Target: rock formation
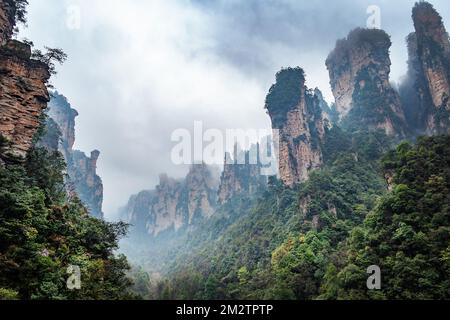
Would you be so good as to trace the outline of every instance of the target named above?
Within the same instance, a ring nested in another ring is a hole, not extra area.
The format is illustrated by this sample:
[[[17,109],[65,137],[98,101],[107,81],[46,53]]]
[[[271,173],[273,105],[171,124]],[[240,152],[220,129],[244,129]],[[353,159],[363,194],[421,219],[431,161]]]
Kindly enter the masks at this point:
[[[40,117],[49,100],[49,95],[47,89],[47,82],[50,76],[47,65],[41,62],[31,59],[31,50],[30,46],[15,40],[8,40],[6,44],[0,47],[0,134],[9,141],[10,148],[6,151],[16,156],[24,157],[33,144],[33,139],[36,132],[40,125]]]
[[[40,145],[52,150],[57,150],[61,152],[66,160],[68,177],[66,183],[69,194],[78,196],[82,202],[88,209],[91,215],[98,218],[103,218],[102,206],[103,198],[103,186],[101,178],[97,174],[97,161],[101,152],[96,150],[92,151],[90,157],[86,156],[82,151],[73,150],[73,146],[75,141],[75,119],[79,112],[73,109],[65,97],[57,92],[53,92],[50,103],[49,102],[47,113],[49,117],[47,122],[45,135],[41,138]]]
[[[74,190],[82,202],[87,208],[90,214],[96,218],[103,219],[104,216],[102,211],[103,195],[103,184],[101,179],[97,174],[97,163],[100,153],[97,149],[91,152],[90,157],[86,156],[82,151],[74,150],[71,155],[72,156],[67,163],[67,167],[69,179],[68,180],[69,187],[72,191]]]
[[[252,195],[266,186],[267,180],[265,176],[263,176],[261,171],[262,166],[259,160],[259,146],[256,146],[249,151],[244,151],[240,150],[236,144],[233,157],[228,153],[226,154],[224,164],[224,169],[221,176],[221,180],[218,195],[218,200],[220,204],[224,204],[235,196],[247,197]],[[251,156],[252,151],[256,156]],[[242,158],[242,162],[238,160]]]
[[[445,28],[441,17],[431,4],[423,1],[414,5],[412,17],[414,22],[415,32],[408,36],[409,68],[407,76],[400,89],[406,111],[411,127],[416,128],[415,134],[438,134],[450,132],[450,49],[450,43],[448,34]]]
[[[75,119],[78,115],[78,112],[72,108],[70,104],[67,100],[67,98],[57,92],[52,93],[50,102],[48,106],[47,114],[51,120],[56,123],[61,134],[60,144],[59,149],[63,154],[67,158],[69,158],[73,148],[75,141]]]
[[[289,68],[281,71],[276,75],[276,82],[271,88],[266,100],[266,108],[272,120],[272,128],[278,130],[279,142],[279,173],[281,178],[285,185],[292,186],[308,179],[309,172],[321,166],[323,162],[323,158],[321,148],[321,142],[323,141],[328,123],[324,118],[321,108],[322,101],[320,96],[315,95],[313,91],[306,89],[305,82],[304,71],[300,68]]]
[[[405,136],[406,132],[406,121],[399,95],[392,87],[389,80],[391,62],[389,52],[391,45],[390,37],[383,30],[369,29],[354,29],[346,39],[339,40],[327,59],[326,64],[329,71],[331,87],[336,101],[336,108],[339,114],[341,125],[353,129],[382,129],[389,135]]]
[[[123,220],[133,225],[132,233],[140,233],[144,232],[153,237],[155,237],[167,232],[178,231],[183,228],[188,228],[196,225],[200,222],[211,217],[216,209],[217,199],[217,181],[209,168],[204,164],[191,166],[190,170],[185,179],[179,180],[173,179],[164,174],[160,176],[160,182],[156,189],[151,191],[144,191],[134,196],[132,196],[127,205],[122,211],[121,215]]]
[[[11,39],[16,24],[16,20],[22,11],[22,1],[2,0],[0,4],[0,136],[9,141],[2,154],[24,157],[32,145],[34,136],[40,125],[40,117],[47,104],[49,97],[47,89],[47,82],[51,76],[46,64],[31,58],[31,47],[27,44]]]
[[[210,169],[204,164],[190,166],[191,168],[185,180],[184,192],[187,193],[188,224],[190,225],[194,223],[198,220],[210,218],[214,213],[217,201],[216,199],[217,189],[217,181],[214,177]]]
[[[133,229],[133,234],[139,234],[137,235],[147,234],[147,224],[151,215],[151,209],[153,201],[155,198],[155,190],[147,190],[131,196],[126,206],[121,209],[121,219],[125,221],[131,225]]]

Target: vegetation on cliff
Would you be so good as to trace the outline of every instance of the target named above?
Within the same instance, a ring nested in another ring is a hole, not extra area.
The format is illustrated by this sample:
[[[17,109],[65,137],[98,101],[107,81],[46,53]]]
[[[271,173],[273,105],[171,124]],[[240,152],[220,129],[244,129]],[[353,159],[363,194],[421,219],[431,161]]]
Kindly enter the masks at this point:
[[[372,143],[350,144],[348,149],[332,157],[324,168],[315,172],[309,181],[295,190],[285,188],[276,179],[271,179],[269,190],[260,195],[254,204],[247,207],[228,206],[229,215],[239,210],[240,217],[216,230],[209,225],[188,240],[197,244],[192,253],[179,254],[167,278],[161,282],[153,281],[146,290],[146,297],[165,299],[388,299],[448,299],[449,290],[450,186],[450,136],[422,138],[415,147],[407,143],[402,144],[394,151],[383,153],[390,144],[390,139],[381,140],[383,133],[367,135],[362,141],[372,141]],[[366,286],[367,268],[371,265],[380,265],[383,277],[382,290],[369,291]],[[388,191],[383,175],[392,176],[392,191]]]
[[[302,85],[305,81],[304,71],[299,67],[294,68],[286,68],[277,73],[276,78],[276,83],[270,88],[269,93],[266,99],[266,108],[271,115],[274,129],[278,129],[283,125],[286,120],[287,113],[296,107],[300,103],[302,92]]]
[[[127,291],[132,282],[125,276],[129,268],[125,256],[117,256],[113,253],[118,247],[118,239],[125,235],[127,227],[124,223],[110,223],[90,217],[77,198],[69,198],[65,192],[64,179],[65,164],[62,155],[58,152],[50,152],[43,148],[34,147],[28,154],[27,159],[8,159],[8,163],[0,168],[0,299],[122,299],[134,297]],[[68,278],[67,269],[71,265],[79,266],[81,273],[81,290],[69,290],[66,284]]]
[[[324,168],[316,171],[311,175],[310,180],[294,189],[286,188],[274,177],[270,179],[268,190],[261,193],[250,201],[242,202],[237,199],[229,203],[200,230],[190,236],[187,243],[173,252],[176,258],[169,269],[168,280],[154,283],[148,295],[153,298],[202,299],[314,299],[320,294],[322,279],[331,263],[334,253],[345,241],[353,228],[361,224],[369,211],[375,208],[376,199],[387,190],[378,162],[384,151],[391,145],[390,140],[382,133],[368,133],[358,139],[337,129],[328,135],[344,141],[343,148],[336,148],[335,139],[330,139],[323,148],[327,151],[327,163]]]

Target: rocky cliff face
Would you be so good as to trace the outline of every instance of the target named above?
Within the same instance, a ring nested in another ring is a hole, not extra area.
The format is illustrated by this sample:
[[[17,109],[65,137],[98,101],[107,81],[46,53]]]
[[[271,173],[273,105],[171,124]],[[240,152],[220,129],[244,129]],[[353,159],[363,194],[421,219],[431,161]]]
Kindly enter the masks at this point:
[[[17,156],[24,157],[33,144],[33,138],[40,125],[40,117],[49,100],[47,85],[50,75],[47,64],[31,59],[31,49],[29,45],[15,40],[11,40],[17,17],[21,10],[20,3],[10,0],[1,0],[0,5],[0,135],[8,141],[2,153]]]
[[[151,214],[150,214],[153,201],[155,198],[155,190],[147,190],[131,196],[126,206],[122,208],[121,215],[121,219],[125,221],[131,225],[134,230],[134,234],[147,234],[147,224]]]
[[[450,49],[450,43],[448,34],[445,28],[441,17],[431,4],[423,1],[414,5],[412,17],[414,22],[415,32],[408,36],[409,67],[407,79],[401,86],[401,93],[407,112],[407,117],[411,119],[411,126],[416,126],[416,134],[437,134],[450,132]]]
[[[89,158],[82,151],[73,150],[73,146],[75,141],[75,119],[79,112],[73,109],[65,97],[57,92],[53,93],[47,110],[48,118],[45,135],[41,139],[40,144],[48,149],[61,151],[66,161],[68,178],[66,182],[67,188],[70,195],[77,195],[93,216],[99,218],[103,218],[102,206],[103,198],[103,186],[101,178],[97,174],[97,161],[101,152],[96,150],[92,151]]]
[[[198,220],[207,219],[213,215],[216,207],[217,199],[216,201],[217,187],[217,181],[214,177],[211,171],[204,163],[200,165],[193,165],[190,170],[185,180],[184,192],[187,193],[188,224],[190,225],[194,223]]]
[[[73,193],[74,190],[82,202],[87,208],[90,214],[96,218],[103,219],[104,216],[102,211],[103,195],[103,184],[101,179],[97,174],[97,163],[100,153],[97,149],[91,152],[90,157],[86,156],[82,151],[74,150],[71,154],[71,158],[67,162],[67,167],[69,179],[68,180],[69,187]]]
[[[140,233],[144,232],[150,236],[155,237],[167,232],[178,231],[183,228],[188,228],[197,225],[197,223],[212,216],[216,208],[217,181],[211,171],[205,164],[200,165],[193,165],[190,170],[185,179],[179,180],[173,179],[165,175],[160,175],[160,182],[155,190],[142,192],[137,195],[132,196],[126,207],[122,211],[122,218],[129,223],[133,225],[133,233]]]
[[[306,88],[304,73],[301,68],[289,68],[279,72],[276,77],[276,82],[271,88],[266,100],[266,108],[271,118],[273,129],[279,130],[279,173],[282,180],[287,186],[292,186],[303,181],[307,180],[310,171],[320,167],[323,162],[323,157],[321,149],[321,142],[323,141],[328,123],[324,118],[321,108],[322,98],[316,95],[313,91]]]
[[[0,47],[0,134],[10,142],[10,148],[6,151],[16,156],[24,157],[32,145],[34,136],[40,125],[40,117],[49,100],[49,96],[46,85],[50,76],[47,65],[38,61],[31,59],[31,49],[29,45],[13,40],[8,40],[6,44]]]
[[[72,108],[70,104],[67,100],[67,98],[57,92],[54,92],[49,103],[47,113],[50,119],[56,123],[61,134],[60,145],[59,149],[63,154],[64,156],[69,157],[73,149],[73,146],[75,142],[75,120],[78,115],[78,112]]]
[[[245,151],[238,150],[238,146],[235,146],[234,156],[233,157],[228,153],[226,154],[224,164],[224,169],[221,176],[221,180],[218,195],[218,200],[220,204],[224,204],[235,196],[247,197],[252,195],[266,186],[267,182],[266,177],[262,175],[261,169],[262,167],[260,161],[258,161],[259,147],[255,146],[254,150],[249,151]],[[256,156],[251,158],[250,152],[254,152]],[[254,158],[254,162],[250,160]],[[243,161],[239,161],[239,159],[243,159]]]
[[[415,33],[410,33],[407,38],[408,54],[408,73],[398,87],[405,114],[406,119],[411,132],[414,135],[420,135],[426,132],[427,130],[428,115],[433,104],[430,94],[428,90],[426,81],[421,71],[422,70],[420,61],[417,52],[417,39]]]
[[[326,64],[329,71],[331,87],[336,101],[336,108],[339,114],[341,126],[346,126],[352,129],[382,129],[389,135],[397,135],[404,136],[406,132],[406,121],[399,95],[391,86],[389,80],[391,62],[389,55],[389,51],[391,44],[390,38],[384,31],[372,29],[356,29],[350,33],[346,39],[339,40],[336,46],[327,59]]]

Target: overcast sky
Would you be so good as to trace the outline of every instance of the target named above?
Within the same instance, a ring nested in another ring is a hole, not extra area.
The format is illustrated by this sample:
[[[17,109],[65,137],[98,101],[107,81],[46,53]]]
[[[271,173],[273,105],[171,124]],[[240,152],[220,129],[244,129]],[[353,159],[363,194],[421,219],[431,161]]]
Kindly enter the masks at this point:
[[[146,0],[30,0],[28,29],[22,28],[19,38],[30,38],[39,49],[44,45],[63,48],[70,57],[52,81],[59,93],[64,94],[78,111],[75,147],[89,154],[92,149],[99,149],[102,153],[97,166],[104,183],[104,210],[107,217],[113,217],[118,208],[126,203],[130,195],[144,189],[154,188],[158,181],[158,175],[164,172],[175,177],[181,177],[187,169],[171,164],[170,151],[174,144],[170,140],[171,133],[178,128],[192,129],[195,120],[202,120],[206,128],[269,128],[270,122],[264,110],[264,98],[280,67],[301,66],[306,70],[308,87],[320,87],[328,101],[332,100],[325,60],[337,39],[345,36],[352,28],[366,26],[367,17],[366,10],[369,5],[378,5],[381,10],[381,25],[392,37],[392,80],[396,81],[405,73],[407,56],[404,38],[412,31],[411,10],[415,0],[378,1],[350,0]],[[450,2],[446,0],[432,1],[448,25],[450,21]],[[78,24],[76,17],[79,11],[81,19]]]

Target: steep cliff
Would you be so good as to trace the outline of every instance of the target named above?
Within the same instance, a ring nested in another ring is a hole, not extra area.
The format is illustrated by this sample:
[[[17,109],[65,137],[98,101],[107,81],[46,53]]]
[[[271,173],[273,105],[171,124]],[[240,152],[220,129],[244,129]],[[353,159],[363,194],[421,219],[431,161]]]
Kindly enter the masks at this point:
[[[0,5],[0,135],[5,139],[2,154],[24,157],[32,145],[34,136],[40,125],[40,117],[49,100],[49,95],[47,89],[47,82],[50,77],[48,64],[32,59],[31,47],[27,44],[11,39],[16,23],[24,20],[25,1],[1,0]]]
[[[171,232],[197,225],[200,221],[210,218],[213,214],[216,208],[217,202],[217,181],[209,168],[204,164],[200,165],[192,165],[185,179],[179,180],[173,179],[164,174],[160,176],[160,183],[154,190],[141,192],[137,195],[131,197],[126,207],[122,209],[121,215],[124,220],[133,225],[132,234],[139,234],[144,232],[150,236],[155,237],[167,232]]]
[[[49,99],[49,95],[47,89],[47,82],[50,76],[47,65],[41,62],[31,59],[31,49],[29,45],[13,40],[8,40],[6,44],[0,47],[0,135],[9,140],[10,146],[6,151],[16,156],[20,156],[24,157],[32,145],[34,136],[40,125],[40,118],[43,111],[47,106]]]
[[[326,129],[329,123],[324,117],[321,109],[322,97],[317,96],[312,90],[308,90],[305,84],[304,71],[300,68],[288,68],[280,71],[276,76],[276,83],[272,86],[266,99],[266,108],[272,120],[272,128],[279,131],[279,173],[282,180],[286,185],[291,186],[307,180],[310,171],[321,166],[323,159],[321,148],[321,143],[324,138]]]
[[[75,142],[75,120],[78,115],[78,112],[72,108],[66,97],[65,97],[57,92],[53,92],[46,112],[50,119],[56,123],[61,134],[60,146],[59,149],[63,154],[64,156],[69,157],[72,150]]]
[[[190,225],[200,220],[210,218],[214,213],[217,202],[217,182],[212,172],[205,163],[200,165],[193,165],[190,170],[185,180],[183,192],[187,194],[188,224]]]
[[[408,72],[402,81],[399,86],[399,92],[404,109],[405,116],[412,135],[419,135],[425,133],[427,130],[428,115],[433,107],[433,103],[428,88],[425,78],[423,77],[421,63],[417,54],[417,38],[414,32],[407,36],[408,58]]]
[[[103,217],[102,207],[103,199],[103,184],[101,179],[97,174],[97,163],[100,153],[97,149],[91,152],[90,157],[86,156],[83,152],[76,150],[72,151],[72,157],[67,164],[69,180],[68,181],[71,191],[75,190],[80,199],[87,208],[90,214],[95,217],[102,219]]]
[[[78,115],[77,111],[73,109],[65,97],[57,92],[53,92],[51,100],[46,111],[48,116],[45,135],[41,139],[40,144],[48,149],[61,151],[66,161],[68,177],[66,183],[69,194],[78,196],[83,203],[89,210],[90,214],[98,218],[103,218],[102,206],[103,198],[103,186],[101,178],[97,174],[97,161],[101,152],[96,150],[92,151],[90,157],[87,156],[82,152],[72,149],[75,141],[75,119]]]
[[[224,164],[224,169],[222,173],[218,195],[218,201],[221,205],[225,203],[236,196],[247,197],[252,195],[266,186],[267,180],[261,171],[262,166],[258,158],[259,152],[259,146],[254,146],[254,150],[246,151],[239,150],[236,144],[233,157],[228,153],[226,154]],[[251,157],[250,153],[255,152],[256,157],[252,157]],[[250,160],[254,158],[255,162]],[[243,159],[242,163],[239,159]]]
[[[416,128],[416,134],[440,134],[450,132],[450,49],[450,43],[448,34],[445,28],[441,17],[431,4],[423,1],[414,5],[412,17],[414,22],[415,32],[408,36],[409,68],[406,79],[400,88],[400,92],[405,106],[406,114],[411,126]]]
[[[340,119],[340,124],[353,130],[364,129],[382,129],[389,135],[405,136],[407,128],[406,121],[399,95],[392,87],[389,80],[391,62],[389,52],[391,45],[390,37],[383,30],[369,29],[355,29],[344,39],[338,41],[335,48],[327,58],[326,65],[329,71],[331,87],[336,101],[336,106]]]
[[[147,234],[147,223],[150,216],[150,212],[155,195],[155,190],[146,190],[131,196],[126,206],[121,209],[121,219],[125,221],[131,225],[133,229],[133,233],[138,235]]]

